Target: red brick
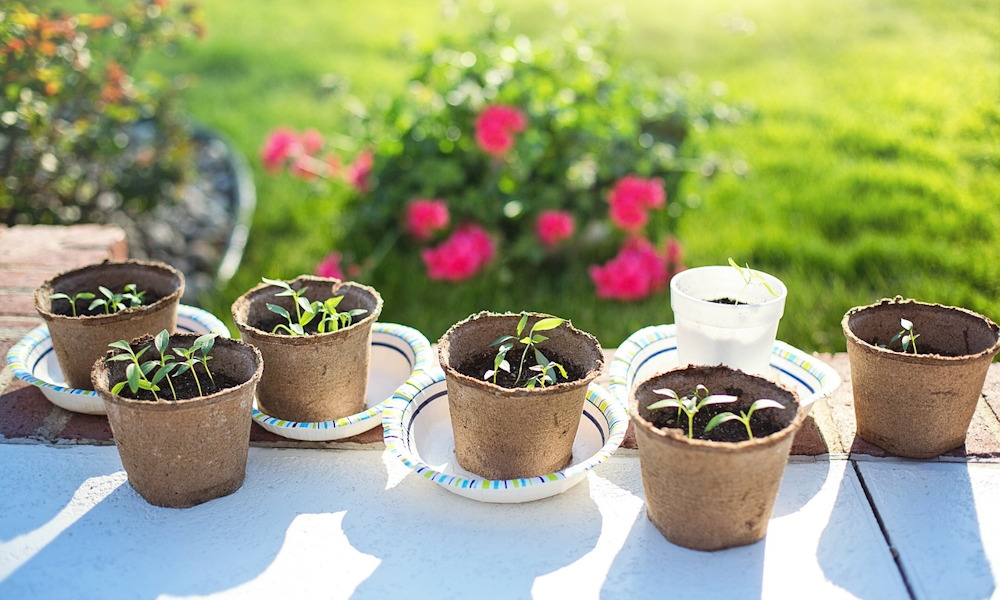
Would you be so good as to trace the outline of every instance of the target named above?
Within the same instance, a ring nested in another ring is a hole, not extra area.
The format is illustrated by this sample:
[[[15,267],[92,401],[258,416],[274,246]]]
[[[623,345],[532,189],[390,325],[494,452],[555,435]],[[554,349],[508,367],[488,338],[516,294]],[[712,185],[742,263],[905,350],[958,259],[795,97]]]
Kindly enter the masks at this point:
[[[14,438],[31,438],[36,437],[45,419],[55,410],[60,410],[49,402],[36,386],[26,384],[16,379],[0,397],[0,412],[3,416],[0,420],[0,435],[9,439]]]
[[[27,294],[4,294],[0,293],[0,314],[5,315],[30,315],[37,314],[32,296]]]
[[[42,319],[36,315],[32,317],[17,315],[0,315],[0,336],[5,332],[21,335],[24,334],[19,332],[26,332],[42,324]]]
[[[64,264],[65,268],[69,268],[90,262],[98,262],[106,258],[114,260],[123,260],[127,258],[127,246],[125,234],[121,228],[111,225],[78,225],[70,227],[35,225],[14,226],[0,233],[0,246],[15,252],[13,256],[28,257],[29,260],[13,261],[5,255],[4,262],[22,262],[26,264]],[[85,254],[89,252],[97,252],[97,259],[82,263],[76,262],[67,263],[49,260],[40,250],[44,248],[55,251],[68,250]]]
[[[98,415],[74,414],[60,434],[60,439],[94,442],[113,442],[112,432],[107,417]]]
[[[58,273],[61,269],[45,267],[32,268],[22,267],[16,267],[4,268],[0,267],[0,289],[32,291],[38,287],[45,281]]]

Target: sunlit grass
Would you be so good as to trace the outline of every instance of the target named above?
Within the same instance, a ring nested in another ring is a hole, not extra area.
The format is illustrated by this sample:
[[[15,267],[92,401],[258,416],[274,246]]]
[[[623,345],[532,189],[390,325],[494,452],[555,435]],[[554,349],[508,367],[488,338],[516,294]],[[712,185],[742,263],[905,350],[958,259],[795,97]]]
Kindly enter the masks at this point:
[[[1000,319],[1000,52],[996,40],[1000,15],[992,2],[937,3],[933,1],[779,2],[756,0],[735,4],[718,0],[698,2],[619,1],[631,24],[625,54],[668,75],[684,71],[727,83],[731,98],[753,101],[757,116],[741,126],[713,130],[695,142],[714,148],[730,148],[752,165],[748,178],[724,175],[704,186],[693,181],[682,193],[700,195],[703,208],[685,216],[680,229],[689,265],[723,264],[729,255],[781,277],[791,290],[778,337],[804,348],[838,352],[844,345],[839,323],[847,308],[896,294],[967,307]],[[228,314],[229,303],[263,276],[289,277],[308,271],[347,234],[336,225],[342,196],[314,197],[303,182],[264,174],[255,156],[267,132],[279,125],[339,132],[345,109],[320,84],[325,73],[342,78],[363,101],[400,90],[412,68],[401,45],[405,36],[427,45],[442,25],[438,2],[341,1],[329,3],[203,0],[209,37],[173,58],[153,61],[158,68],[195,77],[185,99],[196,119],[227,134],[254,164],[259,206],[243,267],[231,285],[204,303],[217,314]],[[568,317],[612,347],[640,326],[672,321],[667,294],[633,305],[598,302],[588,281],[556,279],[526,291],[479,281],[454,286],[425,280],[418,257],[405,256],[374,282],[386,298],[384,319],[418,327],[434,340],[449,325],[477,309],[535,309]],[[537,33],[549,23],[550,4],[523,0],[508,3],[514,28]],[[598,23],[613,9],[601,1],[565,2],[571,14]]]

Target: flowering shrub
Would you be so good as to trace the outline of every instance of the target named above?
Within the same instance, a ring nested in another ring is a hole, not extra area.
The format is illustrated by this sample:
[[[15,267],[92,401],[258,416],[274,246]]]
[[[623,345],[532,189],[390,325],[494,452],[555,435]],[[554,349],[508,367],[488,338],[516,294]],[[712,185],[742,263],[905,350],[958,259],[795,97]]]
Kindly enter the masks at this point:
[[[343,181],[354,193],[344,216],[351,240],[338,250],[364,275],[377,268],[390,247],[420,254],[429,279],[458,282],[484,273],[508,282],[522,270],[547,266],[589,273],[599,298],[638,300],[661,290],[671,274],[682,267],[679,243],[672,234],[688,204],[677,196],[678,185],[687,172],[709,176],[725,165],[716,156],[700,156],[688,133],[705,129],[717,121],[738,122],[743,112],[722,102],[717,92],[701,90],[691,79],[666,79],[619,63],[615,55],[617,30],[586,31],[571,26],[557,36],[534,39],[506,32],[503,18],[493,16],[485,29],[465,38],[444,37],[416,59],[420,66],[402,95],[384,101],[346,129],[363,150],[345,167],[325,149],[314,132],[296,133],[280,127],[264,143],[260,158],[270,172],[282,166],[305,180],[315,177]]]
[[[154,45],[167,45],[201,31],[190,6],[171,11],[164,0],[137,0],[100,14],[73,14],[11,0],[0,7],[0,222],[66,223],[102,220],[98,215],[120,208],[145,210],[162,198],[164,188],[179,182],[193,165],[192,138],[177,109],[175,90],[165,88],[156,76],[140,80],[133,69],[144,51]],[[137,122],[145,119],[157,130],[156,139],[144,144],[132,143]]]

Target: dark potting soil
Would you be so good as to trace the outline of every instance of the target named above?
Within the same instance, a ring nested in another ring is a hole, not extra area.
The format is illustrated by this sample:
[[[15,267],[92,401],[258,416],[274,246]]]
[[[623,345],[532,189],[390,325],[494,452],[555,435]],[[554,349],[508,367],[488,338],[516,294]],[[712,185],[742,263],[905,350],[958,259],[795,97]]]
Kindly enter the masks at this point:
[[[736,299],[732,298],[725,297],[723,298],[719,298],[711,300],[709,302],[722,304],[733,305],[737,304]]]
[[[287,320],[280,316],[272,313],[274,316],[259,320],[249,324],[256,329],[277,335],[283,335],[288,337],[292,337],[283,329],[279,331],[274,331],[275,326],[280,324],[284,325],[288,325]],[[314,335],[318,333],[318,325],[321,320],[317,317],[303,328],[307,335]],[[353,317],[347,326],[338,328],[343,329],[367,317],[367,311],[364,315],[360,315]]]
[[[202,366],[198,365],[196,367],[201,388],[200,394],[194,378],[190,375],[190,371],[180,376],[171,376],[173,387],[177,394],[176,398],[172,395],[170,386],[165,378],[158,384],[161,389],[156,393],[160,399],[169,401],[173,400],[194,398],[200,396],[205,396],[240,385],[243,381],[229,376],[216,370],[212,371],[212,378],[209,377]],[[156,401],[151,391],[139,390],[138,394],[133,396],[130,389],[126,386],[122,391],[121,396],[142,400]]]
[[[748,410],[752,400],[738,400],[732,403],[707,405],[696,414],[694,420],[694,437],[703,440],[723,442],[739,442],[748,440],[746,429],[741,421],[733,420],[721,424],[708,433],[704,433],[704,428],[713,417],[724,412],[731,412],[738,415]],[[755,411],[751,421],[751,428],[755,438],[761,438],[785,429],[794,417],[795,407],[793,403],[778,399],[781,404],[785,405],[785,409],[768,408]],[[688,416],[674,407],[650,410],[650,423],[657,428],[671,428],[680,429],[686,436],[688,429]],[[742,396],[743,390],[739,388],[728,388],[722,391],[713,391],[719,394]]]
[[[963,353],[949,350],[944,350],[934,346],[926,345],[922,345],[918,342],[917,347],[918,350],[917,355],[935,355],[951,357],[963,356]],[[872,345],[889,349],[904,354],[913,354],[907,350],[903,350],[901,344],[898,340],[888,345],[876,339],[872,341],[864,340]]]
[[[80,299],[75,302],[77,316],[98,316],[107,314],[104,310],[104,306],[99,306],[90,311],[89,307],[94,299]],[[57,315],[68,316],[74,315],[69,301],[65,299],[57,299],[50,302],[50,312]],[[161,298],[154,294],[147,292],[143,299],[143,305],[149,305],[156,302]],[[71,296],[77,293],[91,290],[79,290],[67,295]],[[97,290],[93,290],[96,296],[103,297]],[[120,293],[122,290],[111,290],[115,293]]]
[[[515,381],[524,348],[520,346],[511,350],[506,356],[511,368],[511,374],[500,369],[495,382],[499,386],[511,389],[525,387],[526,382],[540,372],[531,370],[530,368],[537,365],[533,352],[529,350],[525,359],[520,377]],[[492,370],[496,354],[494,350],[470,358],[456,366],[456,370],[463,374],[477,379],[484,380],[483,376],[487,371]],[[568,377],[563,380],[561,372],[557,372],[557,384],[582,379],[586,374],[585,369],[577,365],[565,361],[553,353],[546,351],[542,351],[550,361],[559,363],[565,368]],[[491,376],[488,381],[494,382]]]

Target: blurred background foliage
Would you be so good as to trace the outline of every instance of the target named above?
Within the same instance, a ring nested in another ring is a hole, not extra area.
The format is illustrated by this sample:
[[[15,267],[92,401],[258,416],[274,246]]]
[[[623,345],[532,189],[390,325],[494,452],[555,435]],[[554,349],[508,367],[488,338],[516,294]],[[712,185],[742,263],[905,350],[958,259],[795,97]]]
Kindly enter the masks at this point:
[[[502,3],[513,30],[536,36],[569,20],[582,23],[622,22],[622,59],[666,76],[695,77],[704,85],[725,85],[727,98],[753,104],[753,118],[739,125],[693,132],[684,143],[733,150],[750,168],[745,177],[725,173],[709,181],[688,177],[672,199],[690,208],[676,226],[690,266],[724,263],[729,255],[782,278],[791,290],[778,337],[804,349],[843,351],[839,321],[849,307],[893,295],[964,306],[1000,319],[1000,15],[995,0],[943,3],[932,0],[880,0],[776,2],[771,0],[680,2],[671,0],[565,1],[512,0]],[[380,96],[400,94],[417,69],[411,48],[429,50],[441,34],[480,23],[479,4],[416,0],[340,0],[336,3],[200,0],[207,36],[170,57],[149,56],[141,66],[193,79],[183,93],[184,106],[196,120],[221,131],[252,158],[275,125],[342,133],[342,151],[355,152],[343,90],[371,107]],[[482,278],[454,286],[412,275],[423,267],[415,253],[402,253],[370,281],[386,298],[383,320],[416,326],[434,341],[448,325],[479,309],[547,311],[569,318],[612,348],[640,326],[673,322],[667,293],[631,305],[594,299],[590,281],[560,273],[520,272],[507,287]],[[343,246],[353,233],[341,225],[347,190],[314,195],[305,181],[265,175],[259,161],[253,161],[258,185],[258,208],[244,262],[236,278],[202,303],[217,315],[228,315],[230,302],[264,276],[290,278],[313,270],[320,257]]]

